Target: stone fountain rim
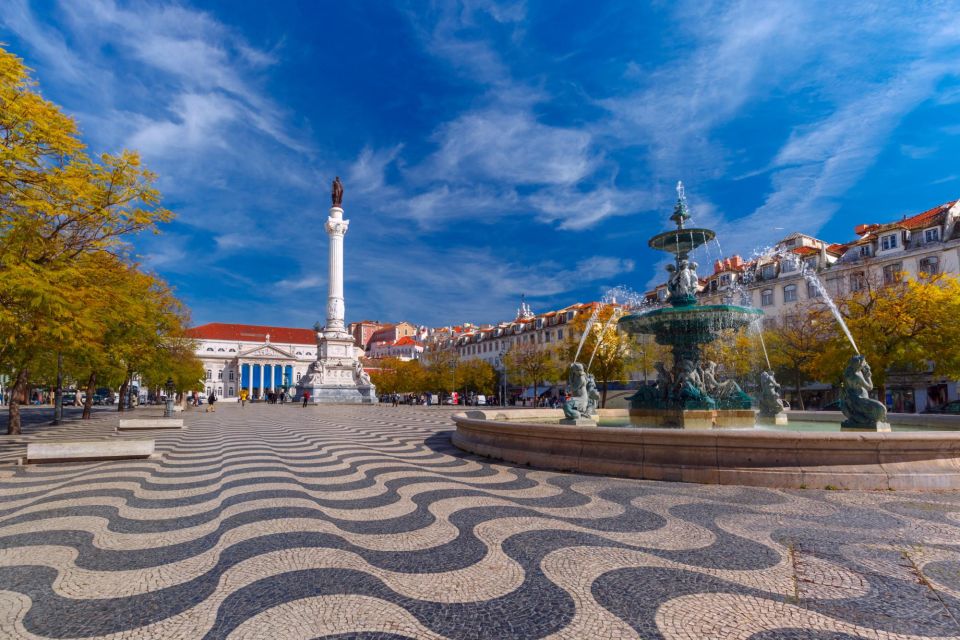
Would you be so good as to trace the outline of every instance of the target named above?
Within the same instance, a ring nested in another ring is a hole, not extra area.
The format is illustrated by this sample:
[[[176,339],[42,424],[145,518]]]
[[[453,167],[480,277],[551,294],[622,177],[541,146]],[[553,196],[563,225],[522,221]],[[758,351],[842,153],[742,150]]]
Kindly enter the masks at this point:
[[[455,413],[453,443],[465,451],[514,463],[559,470],[640,479],[783,488],[832,488],[866,490],[960,490],[960,433],[926,432],[869,433],[861,432],[778,432],[754,430],[696,430],[567,426],[523,421],[548,416],[532,415],[530,410],[502,409]]]

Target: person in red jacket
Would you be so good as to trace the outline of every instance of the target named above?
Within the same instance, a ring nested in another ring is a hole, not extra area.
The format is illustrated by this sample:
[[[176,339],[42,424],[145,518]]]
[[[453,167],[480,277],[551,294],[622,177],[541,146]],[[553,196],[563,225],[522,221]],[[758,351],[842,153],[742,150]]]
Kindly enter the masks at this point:
[[[308,404],[310,399],[310,395],[309,391],[304,391],[303,396],[303,402],[302,406],[305,408]]]

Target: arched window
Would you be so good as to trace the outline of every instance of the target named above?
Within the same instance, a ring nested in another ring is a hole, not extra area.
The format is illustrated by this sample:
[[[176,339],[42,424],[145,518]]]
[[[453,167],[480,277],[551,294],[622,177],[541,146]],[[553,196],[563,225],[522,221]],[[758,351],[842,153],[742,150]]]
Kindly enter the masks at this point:
[[[206,370],[206,379],[208,380],[212,380],[212,370]]]
[[[797,300],[797,285],[791,284],[784,286],[783,290],[783,294],[784,302],[791,302]]]
[[[761,291],[761,306],[773,306],[773,290],[769,289]]]
[[[235,349],[232,348],[230,349],[229,350],[230,353],[235,353]]]
[[[214,352],[214,349],[211,347],[209,347],[205,350],[208,352]]]
[[[223,378],[223,370],[221,369],[222,370],[218,370],[218,380],[222,380]]]
[[[226,351],[222,348],[218,348],[217,351],[220,352],[224,352]]]

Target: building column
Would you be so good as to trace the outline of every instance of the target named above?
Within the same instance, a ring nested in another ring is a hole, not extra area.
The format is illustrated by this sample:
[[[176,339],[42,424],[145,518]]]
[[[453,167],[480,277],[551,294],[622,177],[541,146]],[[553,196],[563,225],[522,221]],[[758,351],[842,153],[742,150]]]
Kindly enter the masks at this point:
[[[345,311],[343,288],[343,247],[344,237],[348,229],[349,221],[343,219],[343,210],[338,206],[333,206],[325,226],[325,230],[329,237],[328,288],[327,320],[326,333],[346,335],[344,323]]]
[[[273,380],[274,365],[272,364],[267,365],[269,373],[265,375],[267,379],[266,387],[271,393],[274,389]]]

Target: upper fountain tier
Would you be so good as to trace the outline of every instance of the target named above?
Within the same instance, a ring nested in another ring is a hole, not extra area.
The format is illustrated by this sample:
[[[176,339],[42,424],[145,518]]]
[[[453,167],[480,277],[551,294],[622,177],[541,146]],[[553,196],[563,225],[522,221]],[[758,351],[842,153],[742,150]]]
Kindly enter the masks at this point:
[[[673,214],[670,218],[676,225],[676,229],[658,234],[649,240],[649,247],[668,252],[675,256],[678,263],[686,258],[691,251],[715,238],[715,232],[711,230],[702,228],[685,228],[686,223],[691,217],[687,206],[682,182],[678,182],[677,189],[678,197]]]

